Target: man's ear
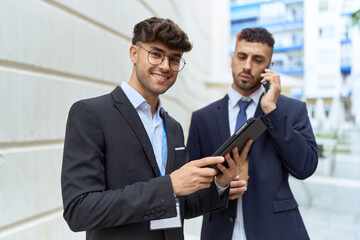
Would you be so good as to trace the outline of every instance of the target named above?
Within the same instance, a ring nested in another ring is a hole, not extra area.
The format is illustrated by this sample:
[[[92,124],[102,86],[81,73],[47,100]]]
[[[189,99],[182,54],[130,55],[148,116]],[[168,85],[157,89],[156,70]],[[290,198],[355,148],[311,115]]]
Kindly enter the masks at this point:
[[[233,62],[234,54],[231,54],[230,66],[232,69]]]
[[[137,46],[133,45],[132,45],[129,50],[129,55],[132,62],[134,65],[137,62],[138,48]]]

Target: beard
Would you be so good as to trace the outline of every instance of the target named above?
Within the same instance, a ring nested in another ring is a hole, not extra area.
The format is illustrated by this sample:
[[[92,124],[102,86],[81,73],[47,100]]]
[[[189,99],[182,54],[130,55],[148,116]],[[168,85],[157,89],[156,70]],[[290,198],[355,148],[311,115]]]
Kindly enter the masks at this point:
[[[136,75],[139,82],[147,92],[158,95],[165,93],[168,89],[172,87],[175,82],[175,80],[169,80],[165,82],[167,83],[161,84],[157,84],[156,81],[152,80],[151,76],[151,69],[147,71],[143,68],[138,65],[136,67]],[[172,79],[172,76],[169,78]]]
[[[260,77],[258,77],[255,81],[255,77],[252,74],[248,72],[243,71],[237,74],[233,72],[234,73],[232,73],[235,85],[240,89],[246,91],[248,91],[256,89],[259,87],[260,87],[262,78]],[[241,75],[247,75],[250,79],[250,81],[244,82],[241,79]]]

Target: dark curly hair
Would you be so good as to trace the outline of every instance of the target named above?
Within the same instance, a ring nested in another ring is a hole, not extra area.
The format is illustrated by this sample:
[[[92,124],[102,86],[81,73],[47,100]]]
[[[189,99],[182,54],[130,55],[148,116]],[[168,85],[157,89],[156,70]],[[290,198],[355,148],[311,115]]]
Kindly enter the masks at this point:
[[[134,45],[138,42],[153,42],[158,41],[162,43],[170,49],[176,50],[180,50],[183,52],[187,52],[192,49],[192,45],[189,40],[187,34],[175,23],[172,20],[154,17],[153,17],[138,23],[134,26],[132,44]]]
[[[246,28],[241,31],[237,34],[237,41],[244,40],[248,42],[258,42],[267,44],[269,47],[273,48],[275,43],[275,41],[271,33],[266,30],[265,28],[260,27],[256,27],[254,28]]]

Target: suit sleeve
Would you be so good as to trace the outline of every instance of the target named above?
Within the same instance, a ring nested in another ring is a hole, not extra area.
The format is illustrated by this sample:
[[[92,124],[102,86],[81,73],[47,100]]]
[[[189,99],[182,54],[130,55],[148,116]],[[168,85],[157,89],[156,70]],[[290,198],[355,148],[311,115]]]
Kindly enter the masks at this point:
[[[186,197],[185,204],[186,210],[184,218],[188,219],[196,217],[204,214],[210,212],[222,209],[227,207],[229,199],[229,188],[226,189],[224,193],[220,197],[219,195],[214,180],[211,184],[210,188],[201,190],[192,194],[191,194]]]
[[[187,149],[189,156],[189,160],[200,159],[202,156],[200,140],[196,118],[196,114],[193,113],[191,118],[191,122],[189,130],[187,145]]]
[[[206,189],[201,190],[186,196],[182,196],[180,200],[182,204],[183,209],[182,214],[187,219],[196,217],[208,212],[216,210],[227,206],[228,200],[228,189],[220,197],[218,193],[216,185],[213,181],[210,187]],[[180,124],[176,122],[174,129],[177,141],[179,146],[184,143],[184,137],[182,128]],[[188,156],[188,150],[186,158],[182,159],[180,164],[176,167],[176,169],[187,163],[189,159]]]
[[[284,165],[293,176],[299,179],[304,179],[312,175],[315,171],[318,163],[317,146],[310,122],[308,116],[305,103],[301,102],[302,103],[291,105],[292,110],[286,110],[278,106],[275,110],[262,117],[264,122],[268,126],[268,131],[273,141],[274,146]],[[291,119],[286,113],[286,111],[295,111],[293,116]]]
[[[138,182],[120,189],[108,189],[106,183],[106,173],[105,168],[106,160],[104,156],[105,152],[105,140],[101,124],[99,119],[90,103],[82,101],[74,104],[69,113],[66,131],[61,179],[64,208],[64,217],[73,231],[80,231],[101,228],[113,227],[132,223],[148,221],[152,219],[156,219],[167,218],[176,216],[175,202],[170,177],[166,176],[151,179],[145,182]],[[120,160],[124,157],[125,153],[123,156],[119,156]]]
[[[209,189],[202,190],[188,196],[186,202],[187,206],[187,210],[185,218],[191,218],[196,217],[207,212],[221,209],[227,207],[228,202],[229,198],[229,188],[227,188],[223,194],[219,198],[219,196],[214,180]],[[191,160],[199,159],[204,157],[202,152],[201,147],[196,118],[196,114],[193,114],[192,117],[189,132],[187,144],[187,149],[190,161]],[[213,199],[210,202],[209,199]]]

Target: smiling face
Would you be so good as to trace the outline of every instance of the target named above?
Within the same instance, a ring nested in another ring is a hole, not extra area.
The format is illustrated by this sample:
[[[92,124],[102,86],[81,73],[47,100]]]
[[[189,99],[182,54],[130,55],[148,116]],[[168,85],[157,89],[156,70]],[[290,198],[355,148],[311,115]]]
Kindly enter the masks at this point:
[[[169,66],[169,58],[165,57],[162,63],[155,66],[149,63],[148,58],[148,51],[155,50],[159,51],[170,57],[178,57],[182,55],[182,52],[179,50],[173,50],[169,49],[163,44],[159,42],[155,42],[143,43],[140,42],[141,48],[140,46],[132,45],[130,49],[130,56],[132,61],[134,65],[133,73],[129,83],[132,87],[142,95],[145,99],[152,98],[156,98],[161,94],[165,93],[175,82],[177,77],[178,72],[172,71]]]
[[[257,42],[248,42],[244,39],[237,42],[234,55],[232,57],[231,65],[233,77],[234,81],[232,85],[234,89],[244,96],[249,96],[258,89],[261,85],[260,81],[262,79],[260,75],[268,65],[271,61],[272,49],[270,46],[265,43]]]

